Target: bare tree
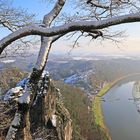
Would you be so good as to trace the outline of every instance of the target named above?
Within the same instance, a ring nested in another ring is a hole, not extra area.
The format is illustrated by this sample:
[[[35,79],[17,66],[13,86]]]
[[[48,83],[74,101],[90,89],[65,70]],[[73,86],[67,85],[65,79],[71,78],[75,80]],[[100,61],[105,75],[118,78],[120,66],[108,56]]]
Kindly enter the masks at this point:
[[[32,23],[33,21],[34,23],[33,18],[34,15],[33,14],[29,14],[26,10],[20,8],[20,9],[12,7],[11,4],[12,2],[9,0],[0,0],[0,8],[1,6],[0,13],[0,23],[1,27],[5,27],[11,31],[12,32],[20,28],[28,25]]]
[[[34,14],[30,14],[24,9],[20,8],[16,8],[12,6],[12,1],[10,0],[0,0],[0,29],[7,29],[10,31],[8,32],[13,32],[19,29],[20,28],[25,26],[30,25],[30,24],[35,22],[35,18],[34,20],[35,15]],[[31,41],[32,43],[34,42],[30,40],[32,39],[27,39],[28,38],[24,39],[21,39],[18,41],[14,43],[13,42],[13,46],[15,46],[13,50],[14,51],[10,51],[11,48],[7,49],[6,48],[2,56],[1,57],[1,58],[6,57],[7,57],[14,52],[14,54],[22,51],[26,49],[25,48],[31,45]]]
[[[120,0],[104,0],[106,1],[98,0],[85,0],[79,1],[77,6],[78,12],[75,10],[76,14],[72,15],[71,20],[69,15],[65,18],[64,13],[62,18],[67,19],[64,23],[60,25],[52,26],[55,20],[61,11],[65,4],[65,0],[57,0],[57,1],[53,9],[47,14],[44,17],[42,24],[30,24],[18,29],[1,40],[0,41],[0,55],[5,49],[5,48],[13,42],[23,37],[31,35],[37,35],[41,36],[41,45],[38,58],[35,66],[31,74],[29,81],[26,86],[25,93],[19,98],[18,103],[18,109],[15,115],[15,117],[10,127],[6,138],[7,140],[11,139],[15,139],[18,132],[22,130],[26,131],[26,135],[28,135],[28,140],[32,139],[29,132],[30,127],[29,116],[29,112],[31,109],[33,104],[36,99],[37,95],[37,88],[38,82],[44,69],[46,65],[50,49],[53,43],[61,37],[68,33],[80,31],[82,34],[85,33],[90,36],[95,39],[104,35],[103,29],[116,25],[121,24],[135,22],[140,22],[140,15],[139,8],[135,5],[140,1]],[[43,124],[45,125],[48,120],[45,119],[45,113],[44,115]],[[128,10],[126,12],[125,7],[128,7]],[[83,8],[84,12],[79,10]]]

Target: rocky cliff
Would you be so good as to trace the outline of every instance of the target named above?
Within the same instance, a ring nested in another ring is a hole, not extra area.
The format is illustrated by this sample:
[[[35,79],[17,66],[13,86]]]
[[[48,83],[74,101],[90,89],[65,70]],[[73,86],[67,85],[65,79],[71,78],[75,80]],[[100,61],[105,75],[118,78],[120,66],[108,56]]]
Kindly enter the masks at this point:
[[[59,90],[53,84],[49,77],[47,77],[47,85],[46,87],[42,87],[42,82],[39,91],[30,110],[29,117],[27,118],[30,123],[26,123],[25,129],[24,130],[20,130],[22,128],[17,128],[19,129],[18,133],[17,133],[15,138],[11,139],[18,140],[29,140],[30,136],[30,139],[39,140],[71,140],[72,138],[72,123],[69,112],[68,111],[64,106],[62,96]],[[2,122],[0,126],[0,139],[4,139],[9,140],[9,136],[6,135],[10,135],[10,130],[9,128],[13,127],[13,119],[17,109],[17,104],[19,97],[21,97],[24,90],[24,85],[28,81],[27,78],[25,83],[25,78],[24,81],[20,81],[20,82],[16,87],[11,89],[4,95],[3,100],[0,101],[0,121]],[[40,94],[42,88],[46,88],[46,90],[43,90],[43,94]],[[30,130],[30,132],[27,132],[26,130],[27,126]],[[44,79],[43,76],[41,80]],[[29,138],[27,135],[29,134]]]

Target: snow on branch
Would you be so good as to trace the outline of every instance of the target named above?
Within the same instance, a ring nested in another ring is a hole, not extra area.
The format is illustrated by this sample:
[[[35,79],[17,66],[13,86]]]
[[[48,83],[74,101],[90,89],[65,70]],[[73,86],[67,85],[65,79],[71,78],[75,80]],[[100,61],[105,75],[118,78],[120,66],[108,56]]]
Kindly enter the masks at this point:
[[[44,16],[43,23],[47,26],[49,26],[53,20],[57,17],[63,7],[65,3],[65,0],[58,0],[55,5],[53,9],[47,14]]]
[[[94,6],[99,8],[108,9],[111,7],[109,6],[107,6],[103,4],[100,4],[96,2],[91,0],[87,0],[87,4],[91,4],[91,6]]]
[[[50,50],[53,42],[60,38],[63,35],[59,36],[61,35],[56,35],[58,36],[48,37],[41,36],[41,46],[38,57],[35,67],[38,69],[40,69],[40,70],[44,68],[45,64],[47,61]],[[65,0],[57,0],[57,1],[54,7],[49,13],[45,15],[43,21],[44,27],[48,28],[52,25],[51,24],[59,14],[65,3]]]
[[[49,28],[45,28],[41,26],[37,25],[33,25],[24,27],[23,28],[16,31],[12,33],[6,37],[1,40],[0,43],[0,54],[2,53],[6,46],[7,46],[13,42],[14,41],[23,37],[30,35],[39,35],[46,36],[48,37],[57,35],[61,34],[65,34],[74,31],[82,30],[85,31],[101,29],[111,26],[125,23],[136,22],[140,22],[140,12],[136,13],[120,16],[98,21],[88,21],[74,22],[59,26]]]

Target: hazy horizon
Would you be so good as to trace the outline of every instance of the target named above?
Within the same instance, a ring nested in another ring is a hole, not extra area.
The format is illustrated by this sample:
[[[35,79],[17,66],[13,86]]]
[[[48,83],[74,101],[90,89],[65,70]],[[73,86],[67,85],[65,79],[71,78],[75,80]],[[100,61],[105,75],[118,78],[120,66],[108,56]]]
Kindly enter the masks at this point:
[[[114,42],[103,39],[99,37],[99,39],[91,41],[89,40],[92,38],[87,38],[85,37],[80,39],[79,41],[79,45],[80,47],[72,49],[72,45],[74,44],[74,39],[75,41],[76,36],[75,36],[69,40],[65,36],[54,43],[52,49],[51,48],[51,53],[55,54],[66,55],[70,54],[71,55],[83,55],[83,56],[91,54],[98,55],[98,54],[103,55],[103,54],[110,55],[129,55],[127,56],[134,55],[140,55],[140,38],[139,40],[140,32],[139,23],[131,23],[127,24],[118,25],[108,28],[112,31],[125,31],[125,37],[115,38],[121,41],[116,45]],[[13,0],[13,6],[15,7],[19,7],[24,8],[30,13],[35,13],[36,15],[36,20],[42,20],[43,17],[46,12],[48,12],[53,4],[54,3],[48,3],[46,4],[42,2],[39,2],[39,0],[30,1],[26,0],[22,1],[18,0]],[[3,29],[0,36],[0,39],[3,39],[2,38],[10,33],[8,30]],[[66,12],[67,12],[72,8],[67,4],[65,8]],[[35,50],[38,51],[36,48],[36,46],[35,45],[31,51]],[[105,40],[101,42],[100,40]]]

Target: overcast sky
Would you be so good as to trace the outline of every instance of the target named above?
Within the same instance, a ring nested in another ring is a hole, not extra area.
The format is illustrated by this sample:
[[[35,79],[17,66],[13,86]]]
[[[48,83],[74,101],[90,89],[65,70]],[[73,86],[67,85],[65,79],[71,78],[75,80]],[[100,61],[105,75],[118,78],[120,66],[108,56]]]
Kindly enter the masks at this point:
[[[140,38],[139,40],[140,34],[140,23],[134,23],[132,24],[128,24],[116,26],[113,27],[112,30],[125,30],[126,32],[127,37],[123,38],[119,44],[117,45],[114,43],[110,41],[102,41],[102,42],[98,40],[93,41],[89,41],[89,39],[82,38],[80,42],[80,47],[73,49],[72,50],[71,54],[75,54],[80,53],[80,55],[83,54],[109,54],[120,55],[118,54],[127,55],[135,55],[135,54],[139,55],[140,53]],[[51,4],[47,3],[47,4],[40,2],[44,0],[13,0],[13,5],[16,7],[21,7],[26,9],[30,12],[32,13],[36,13],[37,17],[38,20],[42,20],[44,13],[47,13],[45,12],[50,10]],[[66,54],[70,52],[72,47],[73,41],[74,40],[67,41],[69,40],[63,39],[61,39],[55,43],[52,49],[52,52],[55,53],[61,53]],[[8,33],[7,31],[3,31],[3,35],[1,35],[0,38],[3,36],[7,35]],[[68,11],[70,7],[66,7]]]

